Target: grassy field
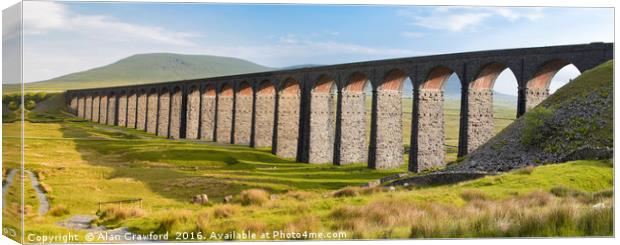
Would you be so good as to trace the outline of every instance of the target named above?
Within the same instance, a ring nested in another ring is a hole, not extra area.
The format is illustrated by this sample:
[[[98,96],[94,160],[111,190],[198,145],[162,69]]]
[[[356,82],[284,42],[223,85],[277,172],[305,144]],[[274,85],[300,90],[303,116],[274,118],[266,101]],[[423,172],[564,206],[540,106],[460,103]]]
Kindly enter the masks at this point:
[[[53,209],[67,209],[68,214],[38,216],[32,190],[26,185],[26,233],[51,235],[70,231],[56,223],[78,214],[99,215],[98,223],[110,227],[127,227],[133,232],[144,234],[172,232],[170,239],[174,239],[176,232],[186,231],[204,234],[249,230],[255,232],[280,231],[344,232],[347,238],[466,237],[509,236],[571,236],[612,234],[612,202],[609,189],[613,188],[613,167],[610,161],[580,161],[529,169],[455,185],[434,187],[386,189],[353,187],[381,177],[405,171],[405,167],[387,171],[370,170],[363,165],[338,166],[297,163],[271,155],[267,149],[258,150],[240,146],[224,146],[210,143],[168,140],[131,129],[90,124],[85,122],[64,122],[60,123],[25,123],[25,156],[26,168],[36,173],[42,183],[50,187],[47,195]],[[18,123],[3,124],[3,149],[14,149],[19,146]],[[133,205],[104,207],[105,212],[97,212],[97,202],[143,198],[142,208]],[[208,193],[210,205],[201,205],[189,203],[194,195]],[[15,167],[18,162],[12,152],[4,152],[5,168]],[[233,195],[232,203],[222,204],[226,195]],[[3,212],[20,212],[14,208],[5,208]],[[17,193],[17,185],[10,193]],[[85,231],[72,231],[81,234]]]

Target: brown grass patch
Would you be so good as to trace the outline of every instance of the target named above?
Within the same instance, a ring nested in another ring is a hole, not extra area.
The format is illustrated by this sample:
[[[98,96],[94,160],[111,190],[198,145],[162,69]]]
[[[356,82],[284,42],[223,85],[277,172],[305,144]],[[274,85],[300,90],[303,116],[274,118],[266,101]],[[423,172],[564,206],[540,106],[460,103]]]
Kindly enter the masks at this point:
[[[230,204],[225,204],[223,205],[219,205],[214,207],[213,213],[215,217],[220,218],[229,218],[235,215],[239,212],[240,208],[239,206]]]
[[[268,202],[269,200],[269,194],[267,191],[260,189],[249,189],[241,192],[239,196],[239,200],[242,205],[255,205],[259,206],[264,204]]]
[[[111,206],[113,207],[108,207],[102,210],[99,216],[101,220],[116,221],[124,220],[130,218],[134,218],[143,217],[147,214],[143,209],[135,207],[125,207]]]
[[[49,210],[49,213],[53,216],[57,216],[55,217],[67,215],[71,212],[63,205],[57,205],[53,207]]]
[[[488,200],[488,196],[484,192],[477,190],[472,190],[474,189],[470,190],[464,190],[460,195],[461,198],[466,201],[483,200]]]

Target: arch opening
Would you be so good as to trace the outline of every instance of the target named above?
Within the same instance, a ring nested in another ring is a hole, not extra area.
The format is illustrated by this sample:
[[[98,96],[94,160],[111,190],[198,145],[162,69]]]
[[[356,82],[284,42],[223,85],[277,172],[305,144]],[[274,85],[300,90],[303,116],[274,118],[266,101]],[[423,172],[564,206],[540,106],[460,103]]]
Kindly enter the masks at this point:
[[[525,86],[524,104],[523,111],[519,110],[519,115],[541,103],[544,100],[551,94],[574,78],[580,75],[580,71],[574,64],[562,59],[552,59],[539,66],[536,72],[529,81],[528,80]]]

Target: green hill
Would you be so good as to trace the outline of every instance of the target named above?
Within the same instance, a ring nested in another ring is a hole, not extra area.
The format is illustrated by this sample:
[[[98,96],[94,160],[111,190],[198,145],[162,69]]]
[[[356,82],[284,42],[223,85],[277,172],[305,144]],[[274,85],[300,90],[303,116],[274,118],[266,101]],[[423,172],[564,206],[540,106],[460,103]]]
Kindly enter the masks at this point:
[[[150,53],[148,54],[139,54],[128,57],[108,65],[70,74],[44,81],[27,83],[25,87],[25,91],[63,91],[67,89],[90,88],[108,86],[118,86],[132,84],[140,84],[210,77],[274,70],[273,68],[262,66],[249,61],[235,58],[205,55],[188,55],[168,53]],[[7,90],[17,90],[12,88],[8,85]]]
[[[613,155],[613,60],[583,73],[510,125],[497,135],[467,157],[463,163],[451,167],[458,170],[474,170],[492,172],[506,171],[523,167],[529,165],[537,165],[587,159],[608,159]]]

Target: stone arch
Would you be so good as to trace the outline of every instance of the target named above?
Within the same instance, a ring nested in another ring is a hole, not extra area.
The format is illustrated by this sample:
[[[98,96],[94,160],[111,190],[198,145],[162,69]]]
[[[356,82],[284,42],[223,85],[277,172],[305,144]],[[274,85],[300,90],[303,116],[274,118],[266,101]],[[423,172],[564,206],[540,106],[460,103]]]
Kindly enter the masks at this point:
[[[299,141],[300,109],[301,111],[301,90],[300,83],[293,78],[287,78],[282,84],[279,94],[278,99],[277,126],[275,149],[274,151],[276,155],[286,158],[293,158],[297,157],[297,153]]]
[[[257,87],[255,107],[255,117],[253,146],[257,148],[270,147],[272,146],[273,138],[275,113],[276,95],[276,89],[272,82],[268,80],[264,80],[259,83]]]
[[[363,93],[366,87],[369,82],[369,80],[368,76],[363,73],[359,72],[354,72],[354,73],[350,75],[346,82],[346,84],[344,87],[343,91],[352,92],[361,92]]]
[[[199,136],[200,114],[201,102],[201,94],[200,90],[198,86],[194,84],[190,86],[187,96],[186,122],[186,139],[197,139]]]
[[[130,128],[136,128],[137,106],[138,104],[137,99],[138,101],[138,96],[135,89],[130,89],[128,93],[127,102],[127,127]]]
[[[214,139],[216,112],[216,91],[215,87],[210,84],[206,84],[202,92],[201,97],[201,101],[202,99],[200,110],[201,110],[200,123],[200,139],[209,141],[213,141]]]
[[[156,134],[157,132],[158,126],[157,126],[159,110],[159,96],[158,92],[155,88],[151,88],[147,96],[147,102],[146,131],[150,133]]]
[[[169,133],[169,137],[173,139],[180,139],[182,136],[182,132],[183,124],[182,126],[183,104],[183,89],[179,86],[175,86],[172,91],[170,102],[170,118]]]
[[[406,73],[403,71],[399,69],[392,69],[386,73],[377,89],[380,90],[399,91],[402,89],[403,83],[408,77]]]
[[[373,94],[370,152],[368,167],[378,169],[388,169],[397,168],[404,163],[403,156],[403,131],[402,90],[404,81],[408,79],[407,73],[399,69],[390,69],[382,78]]]
[[[453,75],[454,71],[446,66],[436,66],[429,71],[425,78],[416,90],[414,100],[414,122],[410,158],[409,171],[418,172],[444,166],[446,153],[445,145],[446,141],[445,136],[444,94],[444,86],[448,79]],[[458,118],[454,120],[459,121],[458,135],[462,133],[462,124],[460,119],[461,113]],[[461,101],[461,112],[463,111],[463,101]]]
[[[463,156],[472,152],[491,138],[494,134],[494,126],[495,124],[493,112],[493,88],[497,79],[502,73],[510,68],[504,64],[499,62],[491,62],[486,64],[477,72],[475,77],[467,86],[467,103],[464,111],[464,125],[460,127],[464,131],[461,135],[459,142],[458,156]]]
[[[342,165],[357,163],[367,162],[368,152],[368,130],[366,112],[366,88],[370,85],[370,81],[367,75],[361,72],[354,72],[347,77],[342,90],[339,96],[337,106],[335,141],[336,139],[334,156],[335,164]]]
[[[250,83],[244,81],[240,83],[236,92],[234,111],[235,109],[234,128],[234,144],[249,145],[251,140],[252,121],[253,105],[253,89]]]
[[[222,143],[232,143],[233,112],[234,106],[234,90],[230,83],[224,83],[221,87],[218,97],[217,108],[217,112],[216,137],[216,141]]]
[[[170,90],[168,87],[164,87],[159,91],[159,96],[158,105],[159,103],[157,122],[157,135],[167,137],[169,136],[170,128],[170,105],[171,107],[170,98]]]
[[[127,92],[125,90],[121,90],[119,94],[118,101],[118,109],[117,107],[118,114],[116,118],[118,127],[119,126],[126,127],[127,125],[127,112],[128,114],[127,106],[128,100],[127,96]]]
[[[438,66],[430,70],[424,81],[420,86],[420,89],[427,90],[438,90],[436,91],[442,90],[445,83],[448,79],[454,72],[453,70],[445,66]]]
[[[310,105],[310,115],[308,144],[307,161],[310,163],[331,163],[334,159],[334,137],[335,139],[334,97],[333,93],[336,88],[336,81],[326,73],[318,77],[311,90]]]
[[[552,80],[559,71],[570,65],[576,66],[581,74],[582,70],[571,62],[560,58],[554,58],[546,61],[537,67],[536,71],[532,77],[525,83],[524,94],[525,95],[519,96],[525,100],[519,104],[524,110],[517,113],[520,115],[526,111],[534,107],[547,98],[550,94],[549,88]]]

